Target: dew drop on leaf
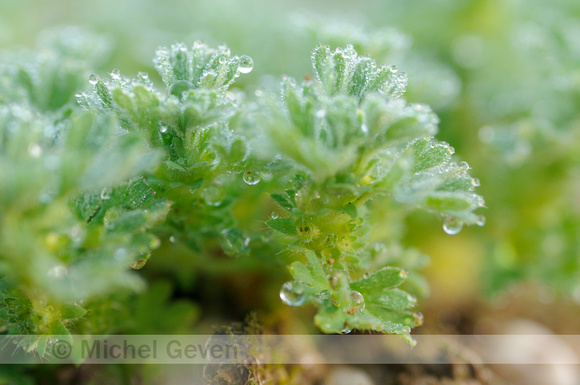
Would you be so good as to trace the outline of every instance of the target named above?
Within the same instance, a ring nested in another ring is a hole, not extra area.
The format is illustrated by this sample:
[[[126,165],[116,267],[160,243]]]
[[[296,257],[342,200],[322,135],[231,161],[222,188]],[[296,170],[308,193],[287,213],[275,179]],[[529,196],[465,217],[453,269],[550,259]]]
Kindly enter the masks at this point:
[[[246,184],[250,185],[254,185],[258,184],[261,180],[261,177],[259,173],[255,172],[248,171],[243,174],[243,179]]]
[[[419,312],[414,312],[416,313],[413,313],[414,322],[414,326],[421,326],[423,323],[423,318],[424,318],[423,314]]]
[[[486,220],[485,216],[481,215],[478,215],[477,218],[476,224],[481,227],[485,225]]]
[[[457,234],[462,230],[463,226],[463,222],[459,220],[456,218],[451,217],[447,217],[444,221],[443,226],[443,230],[448,234],[453,235]]]
[[[112,73],[111,71],[111,76],[113,80],[120,80],[121,76],[120,74],[120,70],[118,69],[113,69]]]
[[[210,185],[203,189],[201,193],[203,197],[207,204],[212,206],[216,206],[220,205],[225,196],[225,189],[220,185],[215,183]]]
[[[300,286],[294,281],[288,281],[282,285],[280,292],[280,297],[282,301],[286,304],[290,306],[300,306],[305,302],[305,298],[304,289]]]
[[[348,334],[352,332],[352,330],[348,325],[344,325],[346,326],[339,332],[342,334]]]
[[[91,74],[89,77],[89,83],[93,85],[97,84],[97,83],[99,79],[99,77],[95,74]]]
[[[101,192],[100,196],[102,200],[107,200],[111,198],[112,190],[110,187],[104,187]]]
[[[478,178],[473,178],[471,181],[471,185],[475,187],[476,187],[480,186],[480,182]]]
[[[330,298],[330,292],[327,290],[323,290],[323,291],[319,293],[319,298],[322,300],[326,300]]]
[[[252,71],[253,67],[253,60],[248,56],[244,55],[239,58],[239,65],[238,69],[241,73],[246,74]]]
[[[271,219],[277,219],[279,216],[279,214],[275,211],[271,213],[270,216]]]
[[[364,310],[365,306],[364,298],[362,294],[360,292],[356,291],[352,291],[350,294],[351,303],[355,309],[356,311],[360,311]]]

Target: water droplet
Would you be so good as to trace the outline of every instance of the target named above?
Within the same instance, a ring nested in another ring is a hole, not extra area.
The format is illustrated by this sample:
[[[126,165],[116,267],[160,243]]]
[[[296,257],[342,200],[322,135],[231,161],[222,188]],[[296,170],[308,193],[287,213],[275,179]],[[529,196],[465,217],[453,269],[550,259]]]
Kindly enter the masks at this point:
[[[362,124],[361,127],[361,131],[366,134],[367,132],[368,134],[368,126],[366,124]]]
[[[290,306],[298,306],[302,305],[305,301],[304,289],[295,281],[290,281],[283,284],[279,294],[282,301],[286,304]]]
[[[114,70],[110,74],[113,80],[120,80],[121,76],[120,74],[120,70],[118,69],[112,69]]]
[[[170,236],[169,241],[172,243],[176,243],[176,237],[174,236]]]
[[[368,272],[367,272],[366,273],[365,272],[363,276],[366,280],[367,279],[372,275]]]
[[[424,316],[420,312],[416,312],[412,314],[414,319],[414,326],[420,326],[423,324],[423,320]]]
[[[470,168],[468,163],[466,161],[462,161],[459,163],[459,167],[466,170]]]
[[[101,199],[106,200],[110,199],[111,198],[112,190],[110,187],[104,187],[102,190],[100,195]]]
[[[97,84],[97,83],[99,79],[99,77],[95,74],[91,74],[89,77],[89,83],[93,85]]]
[[[455,152],[455,149],[451,146],[450,145],[447,149],[447,150],[452,156]]]
[[[417,299],[414,295],[410,294],[407,294],[407,300],[412,303],[415,304],[417,303]]]
[[[139,72],[138,74],[139,78],[143,79],[144,80],[148,79],[149,77],[148,73],[146,72]]]
[[[238,69],[241,73],[246,74],[252,71],[253,67],[253,60],[248,56],[244,55],[239,58],[239,65]]]
[[[407,278],[409,274],[409,271],[406,269],[402,269],[399,274],[400,277],[403,278]]]
[[[448,234],[453,235],[457,234],[462,230],[463,226],[463,222],[456,218],[452,217],[448,217],[444,219],[443,227],[444,231]]]
[[[225,64],[227,60],[228,59],[224,56],[221,56],[218,60],[220,64]]]
[[[339,332],[342,334],[348,334],[352,332],[352,329],[347,325],[345,325],[343,329]]]
[[[222,242],[223,251],[229,256],[233,257],[237,257],[244,253],[248,251],[248,246],[250,242],[250,238],[245,236],[239,229],[225,229],[221,232],[223,236]]]
[[[210,185],[203,189],[201,193],[207,204],[212,206],[216,206],[220,205],[225,196],[225,189],[220,185],[216,183]]]
[[[471,181],[472,186],[476,187],[480,186],[480,182],[478,178],[473,178]]]
[[[326,115],[326,111],[322,109],[321,109],[317,111],[316,110],[315,116],[320,119],[324,118]]]
[[[261,177],[259,173],[255,172],[248,171],[243,174],[243,179],[246,184],[250,185],[254,185],[258,184],[261,180]]]
[[[481,227],[482,226],[484,226],[486,222],[486,220],[485,216],[481,215],[478,215],[477,217],[476,224]]]
[[[323,291],[319,293],[319,298],[322,300],[326,300],[330,298],[330,292],[327,290],[323,290]]]
[[[350,294],[351,303],[352,305],[356,310],[356,311],[360,311],[364,310],[365,306],[364,298],[362,294],[360,292],[356,291],[352,291]]]
[[[160,132],[162,133],[166,133],[168,129],[168,127],[167,126],[162,124],[161,126],[160,124]]]
[[[271,213],[270,218],[272,219],[276,219],[280,216],[279,215],[278,213],[274,211],[274,212]]]

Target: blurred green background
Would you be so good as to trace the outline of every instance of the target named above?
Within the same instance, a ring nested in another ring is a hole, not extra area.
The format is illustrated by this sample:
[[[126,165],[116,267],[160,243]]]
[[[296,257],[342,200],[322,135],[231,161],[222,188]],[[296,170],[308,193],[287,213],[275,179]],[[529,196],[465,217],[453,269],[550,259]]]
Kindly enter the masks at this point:
[[[156,76],[151,60],[157,47],[179,41],[189,44],[200,39],[212,45],[226,43],[236,55],[248,54],[254,61],[254,70],[235,85],[250,94],[258,87],[273,88],[284,73],[299,78],[310,71],[310,52],[318,42],[338,46],[350,44],[384,64],[395,64],[409,75],[407,100],[431,105],[441,120],[439,138],[454,145],[457,157],[468,161],[482,185],[477,191],[485,197],[487,224],[483,227],[466,228],[456,236],[445,235],[437,218],[417,213],[407,223],[406,242],[428,253],[432,259],[427,275],[433,290],[423,305],[426,315],[424,330],[450,332],[488,332],[490,322],[499,324],[502,316],[531,318],[560,333],[580,333],[577,320],[580,290],[580,1],[504,0],[364,1],[236,1],[132,0],[128,1],[0,0],[0,46],[3,52],[25,49],[42,50],[43,40],[51,29],[67,26],[83,27],[103,35],[111,46],[110,54],[98,58],[94,71],[102,75],[117,67],[126,75],[144,71]]]

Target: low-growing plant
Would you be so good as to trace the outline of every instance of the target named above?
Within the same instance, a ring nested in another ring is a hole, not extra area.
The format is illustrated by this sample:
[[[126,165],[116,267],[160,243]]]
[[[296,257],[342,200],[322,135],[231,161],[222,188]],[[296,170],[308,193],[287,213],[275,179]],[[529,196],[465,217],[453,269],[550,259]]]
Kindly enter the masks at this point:
[[[55,42],[52,53],[29,61],[3,63],[0,80],[0,256],[1,293],[0,322],[5,333],[38,335],[26,348],[43,355],[54,335],[148,330],[131,324],[131,310],[139,307],[129,294],[143,289],[146,282],[135,270],[144,267],[151,256],[161,259],[168,252],[164,245],[177,245],[202,261],[200,269],[226,265],[244,275],[247,270],[279,271],[287,264],[293,279],[281,284],[280,299],[288,306],[315,306],[314,324],[324,333],[348,333],[355,329],[401,335],[412,345],[411,329],[424,321],[415,306],[428,289],[419,272],[428,257],[401,242],[404,218],[412,211],[424,210],[442,218],[445,233],[457,234],[464,225],[483,225],[485,218],[473,211],[485,205],[482,197],[473,191],[480,183],[468,174],[468,163],[453,161],[453,147],[436,139],[438,117],[425,105],[407,103],[403,98],[407,77],[394,66],[383,66],[349,46],[335,49],[320,44],[312,53],[312,73],[300,81],[284,76],[279,90],[257,89],[252,93],[232,87],[236,79],[251,72],[254,64],[249,56],[235,56],[224,45],[213,49],[198,41],[191,46],[178,44],[158,49],[154,62],[164,84],[159,85],[145,72],[128,78],[115,69],[106,78],[89,72],[91,61]],[[196,311],[194,305],[187,303],[175,310],[176,318]],[[85,91],[76,92],[87,78],[90,84]]]

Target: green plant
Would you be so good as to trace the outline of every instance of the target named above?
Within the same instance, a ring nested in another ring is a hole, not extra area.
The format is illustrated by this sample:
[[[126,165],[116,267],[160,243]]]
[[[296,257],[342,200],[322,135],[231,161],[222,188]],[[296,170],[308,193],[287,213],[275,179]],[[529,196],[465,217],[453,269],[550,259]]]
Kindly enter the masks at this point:
[[[483,224],[484,218],[473,211],[484,205],[483,198],[473,191],[480,183],[469,176],[467,163],[452,162],[453,147],[434,139],[439,119],[427,106],[403,101],[407,77],[393,66],[381,66],[349,47],[333,50],[326,46],[316,47],[312,56],[314,74],[299,84],[292,78],[283,78],[280,95],[257,89],[255,98],[231,87],[238,76],[251,72],[254,63],[248,56],[233,56],[225,46],[213,49],[199,42],[191,48],[181,44],[157,50],[155,64],[164,84],[160,91],[145,72],[129,79],[113,69],[110,79],[89,75],[91,88],[72,96],[87,72],[88,64],[55,43],[55,52],[48,67],[41,57],[31,65],[9,64],[2,68],[0,123],[0,235],[2,290],[1,324],[6,333],[39,335],[27,348],[43,354],[53,335],[74,333],[108,333],[123,330],[140,330],[131,319],[132,293],[144,288],[144,280],[130,269],[141,269],[157,247],[178,244],[207,265],[198,268],[278,269],[287,263],[294,279],[283,284],[279,295],[284,303],[294,306],[313,304],[318,310],[313,322],[325,333],[347,333],[354,329],[400,334],[411,344],[410,330],[422,323],[422,315],[411,310],[428,288],[418,272],[428,257],[400,243],[403,219],[413,210],[425,210],[443,218],[445,232],[455,235],[463,225]],[[189,301],[175,309],[176,318],[195,311]],[[258,220],[264,220],[270,231],[256,226]],[[169,287],[158,294],[167,299]]]

